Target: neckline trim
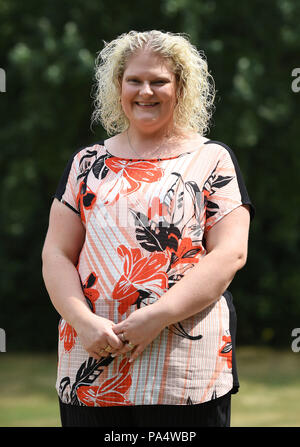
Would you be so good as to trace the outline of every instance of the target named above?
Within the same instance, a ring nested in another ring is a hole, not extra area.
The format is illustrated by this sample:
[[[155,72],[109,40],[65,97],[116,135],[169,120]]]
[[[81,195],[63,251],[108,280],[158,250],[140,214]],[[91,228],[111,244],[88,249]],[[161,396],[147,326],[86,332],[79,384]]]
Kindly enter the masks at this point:
[[[102,141],[98,143],[104,148],[106,153],[110,156],[118,159],[132,161],[158,161],[174,159],[178,158],[182,156],[196,152],[203,146],[201,146],[196,149],[172,156],[166,157],[146,158],[129,158],[117,156],[109,152],[105,145],[105,143],[103,139]],[[203,145],[204,145],[210,142],[212,140],[208,140],[203,143]]]

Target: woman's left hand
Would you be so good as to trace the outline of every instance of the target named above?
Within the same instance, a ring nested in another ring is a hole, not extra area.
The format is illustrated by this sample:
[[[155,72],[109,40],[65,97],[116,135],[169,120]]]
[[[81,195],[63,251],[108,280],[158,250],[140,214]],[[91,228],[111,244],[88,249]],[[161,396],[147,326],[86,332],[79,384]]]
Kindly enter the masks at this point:
[[[159,306],[153,304],[142,308],[138,309],[132,313],[123,321],[117,324],[113,327],[113,331],[119,336],[121,340],[123,339],[129,342],[124,344],[123,348],[115,352],[113,356],[128,353],[126,352],[133,351],[129,361],[134,360],[141,354],[148,344],[149,344],[156,338],[166,325],[165,320],[161,312],[158,311]]]

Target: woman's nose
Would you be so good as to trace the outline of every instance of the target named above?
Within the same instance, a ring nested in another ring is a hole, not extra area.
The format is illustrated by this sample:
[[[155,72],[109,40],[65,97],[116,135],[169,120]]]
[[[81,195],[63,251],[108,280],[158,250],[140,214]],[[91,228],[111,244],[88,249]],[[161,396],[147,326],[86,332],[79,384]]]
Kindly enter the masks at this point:
[[[153,93],[152,89],[151,88],[150,83],[146,82],[145,81],[142,85],[140,90],[140,94],[147,95],[152,95]]]

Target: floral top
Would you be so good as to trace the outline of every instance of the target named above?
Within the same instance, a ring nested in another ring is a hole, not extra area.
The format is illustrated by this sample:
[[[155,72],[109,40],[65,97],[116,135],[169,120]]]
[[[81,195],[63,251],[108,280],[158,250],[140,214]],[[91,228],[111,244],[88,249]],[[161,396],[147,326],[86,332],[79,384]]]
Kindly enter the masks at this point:
[[[252,218],[254,213],[234,154],[225,144],[208,139],[202,146],[180,155],[158,159],[127,159],[114,156],[107,151],[103,142],[81,149],[72,155],[60,180],[55,197],[78,214],[87,231],[77,267],[84,294],[92,312],[118,323],[139,307],[151,305],[178,281],[206,255],[205,236],[212,226],[230,212],[243,204],[249,204]],[[81,345],[75,330],[62,318],[59,324],[59,350],[56,388],[62,402],[82,406],[103,406],[161,404],[181,405],[202,403],[239,389],[234,357],[235,313],[230,292],[226,291],[216,302],[197,314],[164,329],[133,363],[128,363],[129,355],[96,359],[91,358]]]

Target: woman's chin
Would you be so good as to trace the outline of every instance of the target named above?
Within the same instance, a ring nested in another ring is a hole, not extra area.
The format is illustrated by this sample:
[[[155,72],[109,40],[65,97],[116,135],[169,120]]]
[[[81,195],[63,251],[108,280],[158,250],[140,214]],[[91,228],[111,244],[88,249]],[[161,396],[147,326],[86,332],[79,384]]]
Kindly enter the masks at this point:
[[[147,130],[151,130],[151,129],[155,130],[160,127],[161,127],[161,120],[156,117],[152,117],[149,116],[145,117],[140,117],[137,119],[131,120],[130,123],[131,126],[134,127]]]
[[[153,127],[153,130],[157,130],[159,128],[164,127],[167,125],[165,117],[162,117],[161,115],[146,113],[142,113],[144,114],[136,114],[132,117],[130,117],[129,121],[131,126],[133,127],[137,127],[139,128],[144,127],[149,130]]]

